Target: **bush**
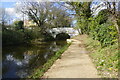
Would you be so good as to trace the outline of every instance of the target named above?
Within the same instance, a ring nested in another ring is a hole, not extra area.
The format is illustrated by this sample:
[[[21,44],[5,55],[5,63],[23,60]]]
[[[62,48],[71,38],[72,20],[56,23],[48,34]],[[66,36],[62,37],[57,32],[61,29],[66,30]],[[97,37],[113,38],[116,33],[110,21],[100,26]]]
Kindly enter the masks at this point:
[[[15,21],[14,24],[15,29],[18,30],[23,30],[24,29],[23,26],[24,22],[22,21]]]
[[[52,36],[53,35],[49,33],[45,33],[43,34],[44,40],[45,41],[52,41],[56,39]]]
[[[93,39],[100,41],[102,46],[104,47],[110,45],[111,45],[117,41],[117,37],[118,37],[117,33],[118,35],[117,31],[114,25],[109,22],[105,23],[100,25],[96,23],[91,24],[92,26],[91,25],[89,34],[91,35]]]
[[[82,34],[87,34],[91,36],[94,40],[96,40],[100,41],[100,42],[102,46],[103,47],[111,45],[115,43],[118,39],[118,34],[115,26],[114,26],[112,21],[110,21],[111,19],[109,10],[105,9],[103,10],[101,10],[98,14],[98,15],[94,17],[89,17],[91,18],[87,19],[80,17],[82,18],[78,19],[77,24],[78,25],[77,28],[78,26],[81,30]]]
[[[40,35],[36,32],[32,30],[26,30],[28,29],[24,30],[24,36],[25,40],[32,40],[38,38]]]
[[[100,25],[107,22],[108,18],[110,15],[110,14],[109,10],[105,9],[104,9],[102,10],[98,13],[98,14],[95,19],[96,19],[96,20]]]
[[[2,41],[3,45],[10,45],[15,44],[19,44],[24,42],[24,34],[20,32],[16,31],[8,30],[6,30],[2,32]]]
[[[108,46],[114,44],[117,40],[118,38],[118,34],[116,28],[111,21],[107,20],[111,17],[109,17],[110,15],[108,10],[107,9],[103,9],[105,10],[100,11],[98,15],[96,17],[92,17],[88,19],[90,20],[89,27],[89,35],[95,40],[101,41],[100,42],[102,46],[103,47]]]
[[[10,30],[4,30],[2,33],[2,39],[3,45],[12,45],[24,43],[30,43],[32,39],[33,40],[41,37],[40,33],[37,31],[25,29],[24,32],[20,30],[16,31]]]

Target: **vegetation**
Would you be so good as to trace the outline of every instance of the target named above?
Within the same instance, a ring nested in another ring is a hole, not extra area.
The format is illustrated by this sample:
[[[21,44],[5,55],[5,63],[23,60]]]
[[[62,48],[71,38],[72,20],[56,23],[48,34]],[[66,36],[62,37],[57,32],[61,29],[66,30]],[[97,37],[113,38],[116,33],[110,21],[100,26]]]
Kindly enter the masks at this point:
[[[38,78],[42,77],[45,72],[53,65],[56,60],[60,58],[62,53],[66,50],[67,50],[67,49],[71,43],[69,43],[63,47],[58,51],[56,52],[54,56],[53,56],[44,64],[42,68],[38,68],[37,70],[35,69],[34,73],[30,76],[28,77],[31,78]]]
[[[0,24],[2,27],[3,28],[6,27],[3,25],[9,24],[10,19],[11,21],[11,17],[5,10],[5,8],[1,8],[0,6]],[[3,26],[4,26],[4,27],[3,27]]]
[[[22,21],[16,21],[14,22],[15,30],[24,30],[23,26],[24,22]]]
[[[69,27],[71,26],[71,22],[72,20],[68,13],[64,8],[60,8],[58,4],[57,3],[43,2],[42,3],[36,2],[21,2],[22,5],[18,7],[18,11],[19,11],[28,16],[30,20],[31,20],[35,23],[36,23],[37,26],[40,27],[41,33],[45,33],[44,31],[47,29],[55,27]]]
[[[52,36],[52,34],[46,32],[46,33],[43,34],[44,40],[45,41],[52,41],[56,39]]]
[[[57,3],[49,3],[45,2],[41,3],[37,2],[23,2],[21,6],[17,7],[19,8],[18,10],[29,17],[29,19],[33,21],[39,29],[38,30],[34,29],[25,29],[23,21],[15,21],[12,27],[10,28],[6,28],[10,26],[4,23],[9,20],[6,20],[7,13],[6,15],[4,10],[3,13],[5,14],[2,16],[1,23],[3,30],[3,45],[8,45],[26,43],[31,42],[31,40],[41,38],[41,34],[44,38],[44,40],[54,40],[54,39],[51,35],[46,32],[46,29],[50,29],[56,27],[67,27],[71,26],[72,21],[72,17],[74,17],[68,13],[71,11],[75,14],[73,14],[75,19],[77,20],[76,27],[80,29],[81,29],[81,34],[86,34],[90,36],[92,38],[88,38],[86,42],[86,39],[85,42],[87,47],[91,52],[90,56],[91,56],[96,65],[97,69],[99,70],[101,75],[104,77],[115,77],[117,76],[118,68],[118,50],[120,50],[118,46],[118,42],[120,42],[120,12],[117,11],[117,3],[113,2],[105,2],[101,3],[104,4],[107,8],[100,11],[97,15],[93,15],[93,12],[91,8],[92,2],[67,2],[59,4]],[[66,46],[55,54],[46,64],[44,64],[43,68],[36,71],[35,70],[35,74],[30,77],[34,78],[41,77],[46,70],[53,64],[55,60],[59,58],[62,53],[67,49],[68,45]],[[66,34],[62,33],[58,35],[57,34],[57,39],[65,39],[70,37]],[[64,7],[67,3],[67,9],[60,5],[64,5]],[[102,6],[100,5],[96,7],[98,8]]]
[[[86,37],[88,38],[84,38],[83,40],[85,44],[86,47],[90,53],[89,54],[92,59],[92,60],[95,64],[96,68],[103,79],[104,78],[117,78],[118,76],[118,66],[119,68],[118,61],[118,43],[117,43],[113,45],[107,46],[109,47],[102,48],[99,41],[95,40],[94,40],[90,37]]]
[[[104,2],[105,6],[107,6],[107,9],[104,9],[100,11],[97,15],[93,15],[89,13],[93,13],[92,12],[90,8],[91,4],[92,6],[91,2],[69,2],[71,3],[67,3],[73,7],[72,9],[76,12],[76,13],[77,25],[76,27],[81,29],[82,33],[80,34],[86,34],[90,36],[92,38],[86,39],[85,39],[87,46],[87,47],[90,51],[91,54],[90,55],[95,63],[97,68],[102,76],[103,77],[111,78],[118,77],[118,67],[119,69],[118,62],[118,52],[119,48],[118,45],[118,41],[120,41],[120,28],[119,30],[120,25],[119,25],[118,21],[120,21],[120,19],[118,13],[120,12],[117,12],[116,7],[117,4],[114,2]],[[100,4],[97,8],[101,6]],[[111,7],[112,6],[114,7]]]
[[[31,40],[37,39],[43,37],[45,41],[55,40],[52,36],[51,34],[46,32],[46,29],[49,29],[57,27],[70,27],[72,23],[72,19],[67,11],[63,8],[58,7],[60,6],[60,5],[56,3],[42,2],[44,3],[34,2],[21,2],[22,5],[21,5],[17,7],[16,8],[17,12],[22,12],[23,14],[28,16],[28,21],[30,21],[34,24],[35,22],[35,25],[29,25],[27,28],[26,25],[28,24],[24,25],[24,21],[18,20],[16,21],[12,24],[10,24],[10,20],[9,16],[10,17],[5,10],[4,8],[0,13],[3,14],[1,19],[0,20],[0,24],[2,25],[3,31],[3,45],[12,45],[24,43],[28,43],[32,41]],[[23,18],[24,20],[24,17]],[[39,28],[36,28],[37,27]]]
[[[80,30],[81,28],[82,34],[87,34],[91,36],[92,38],[101,42],[102,47],[105,47],[113,44],[117,42],[119,33],[119,27],[115,25],[118,25],[118,23],[114,21],[115,22],[111,21],[115,19],[116,21],[116,18],[119,20],[120,18],[119,18],[115,16],[117,15],[117,11],[115,10],[116,6],[116,3],[105,2],[102,4],[105,4],[105,6],[109,6],[110,7],[106,7],[108,8],[106,9],[101,10],[95,17],[92,13],[93,13],[90,7],[92,4],[92,2],[67,2],[67,5],[68,3],[71,7],[72,5],[72,10],[76,11],[75,12],[75,16],[77,20],[77,27],[76,25],[77,29],[79,26]],[[113,6],[113,8],[111,7],[110,6]],[[99,7],[98,5],[97,9]]]
[[[107,45],[112,45],[112,44],[117,42],[118,38],[118,33],[113,23],[107,19],[111,19],[107,16],[109,16],[109,14],[108,10],[105,9],[105,10],[100,11],[98,15],[97,16],[93,18],[88,18],[92,21],[89,23],[89,34],[92,38],[101,42],[102,47],[109,46]]]
[[[24,34],[20,32],[16,31],[6,30],[7,31],[3,31],[2,34],[2,41],[3,45],[14,45],[12,44],[16,45],[14,44],[19,44],[23,43],[24,39]]]
[[[41,38],[41,36],[39,32],[37,31],[39,30],[35,31],[37,30],[23,29],[24,28],[20,29],[20,26],[14,26],[12,30],[10,29],[3,28],[5,29],[2,31],[2,40],[3,46],[6,45],[16,45],[26,43],[31,43],[31,41],[36,39]]]

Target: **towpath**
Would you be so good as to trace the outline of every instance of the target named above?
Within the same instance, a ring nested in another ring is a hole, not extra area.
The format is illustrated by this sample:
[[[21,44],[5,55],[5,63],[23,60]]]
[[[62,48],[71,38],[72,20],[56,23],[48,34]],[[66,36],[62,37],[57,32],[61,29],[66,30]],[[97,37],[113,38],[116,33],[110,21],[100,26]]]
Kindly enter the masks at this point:
[[[66,51],[62,54],[61,59],[56,60],[56,61],[51,67],[44,75],[43,77],[46,78],[99,78],[98,74],[97,76],[97,71],[89,56],[87,51],[84,46],[83,39],[84,37],[85,39],[85,35],[81,35],[83,36],[78,36],[70,40],[72,40],[72,43]]]

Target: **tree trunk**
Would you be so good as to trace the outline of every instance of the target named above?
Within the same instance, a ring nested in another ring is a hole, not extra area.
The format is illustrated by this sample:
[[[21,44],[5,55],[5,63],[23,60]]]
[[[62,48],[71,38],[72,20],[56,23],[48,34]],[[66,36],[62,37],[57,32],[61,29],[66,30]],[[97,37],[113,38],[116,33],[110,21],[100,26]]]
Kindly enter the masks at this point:
[[[118,53],[120,53],[120,0],[118,3],[118,22],[117,20],[118,28]],[[117,55],[120,57],[120,54]],[[120,69],[120,68],[119,67],[119,69]],[[119,77],[120,79],[120,76]]]
[[[117,21],[118,27],[118,57],[120,57],[120,20]],[[119,14],[119,20],[120,18],[120,12]],[[120,80],[120,75],[119,78]],[[119,58],[119,60],[120,60],[120,59]],[[120,66],[120,65],[119,64],[119,66]],[[120,68],[119,67],[119,69],[120,69]]]

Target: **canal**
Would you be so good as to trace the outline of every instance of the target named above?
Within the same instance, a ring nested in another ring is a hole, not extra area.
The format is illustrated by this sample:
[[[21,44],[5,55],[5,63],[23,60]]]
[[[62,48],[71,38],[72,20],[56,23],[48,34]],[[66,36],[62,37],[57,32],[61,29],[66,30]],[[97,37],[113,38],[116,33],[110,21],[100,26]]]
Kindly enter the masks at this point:
[[[31,45],[27,45],[23,44],[25,45],[13,46],[9,46],[3,47],[2,52],[2,76],[3,80],[5,78],[25,78],[30,75],[32,74],[33,70],[37,69],[39,66],[39,68],[43,66],[46,62],[49,59],[53,56],[54,56],[55,53],[61,48],[67,44],[67,42],[65,41],[53,41],[51,42],[42,42],[38,44]]]

